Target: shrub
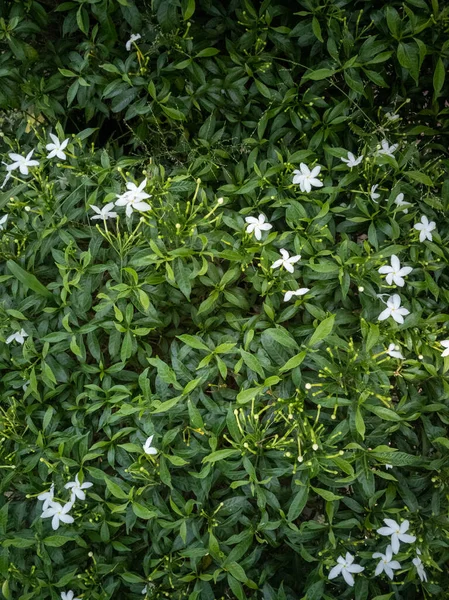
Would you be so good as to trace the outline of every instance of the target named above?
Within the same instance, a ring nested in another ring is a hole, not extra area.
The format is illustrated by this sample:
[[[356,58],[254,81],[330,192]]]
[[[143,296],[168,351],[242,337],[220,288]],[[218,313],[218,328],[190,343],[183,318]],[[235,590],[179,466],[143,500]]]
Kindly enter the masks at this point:
[[[383,5],[372,2],[287,3],[279,0],[218,2],[101,0],[90,2],[0,2],[2,131],[0,354],[1,386],[0,572],[3,598],[62,600],[124,598],[311,600],[354,597],[358,600],[447,597],[449,403],[448,267],[446,211],[449,207],[446,83],[448,7],[419,0]]]

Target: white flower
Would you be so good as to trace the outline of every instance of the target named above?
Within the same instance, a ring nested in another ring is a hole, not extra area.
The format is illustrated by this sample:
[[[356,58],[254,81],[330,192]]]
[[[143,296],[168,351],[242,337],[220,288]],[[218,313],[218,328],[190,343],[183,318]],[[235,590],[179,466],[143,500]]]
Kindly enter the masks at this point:
[[[375,573],[376,576],[380,575],[383,571],[392,581],[394,577],[394,570],[400,569],[401,567],[400,563],[396,560],[392,560],[393,553],[392,550],[392,546],[388,545],[384,554],[377,552],[372,555],[373,558],[379,558],[381,559],[376,568]]]
[[[378,188],[378,184],[374,184],[376,185],[371,186],[370,196],[372,201],[376,202],[377,204],[376,199],[380,197],[380,194],[376,193],[376,189]]]
[[[363,155],[360,156],[356,158],[353,153],[349,152],[348,153],[348,158],[341,158],[341,162],[342,161],[347,164],[347,166],[351,168],[356,166],[361,163],[364,157]]]
[[[395,203],[398,207],[411,206],[411,204],[407,202],[404,201],[404,195],[405,194],[402,193],[398,194],[394,201]],[[401,208],[402,212],[404,212],[404,214],[408,214],[408,208]]]
[[[8,218],[8,215],[3,215],[0,219],[0,230],[3,230],[5,228],[6,222]]]
[[[338,557],[337,562],[338,564],[332,568],[329,574],[328,578],[333,579],[341,574],[348,585],[352,587],[354,584],[354,578],[351,573],[360,573],[365,569],[359,565],[353,564],[354,558],[348,551],[345,558],[341,556]]]
[[[264,214],[260,214],[258,218],[252,217],[246,217],[245,220],[248,224],[247,229],[246,227],[246,232],[250,234],[250,233],[254,232],[256,239],[259,240],[261,239],[262,231],[267,231],[271,229],[272,225],[265,222],[266,218]]]
[[[99,219],[106,220],[110,218],[117,218],[117,213],[110,210],[114,207],[114,202],[111,202],[100,208],[94,205],[91,205],[90,208],[94,210],[97,214],[91,217],[92,220]]]
[[[150,195],[143,191],[147,184],[147,180],[146,177],[138,187],[133,182],[128,182],[126,185],[128,191],[121,195],[117,195],[117,199],[115,202],[115,206],[126,206],[126,214],[129,218],[135,209],[136,210],[143,212],[150,210],[151,206],[142,200],[152,197]]]
[[[382,321],[386,319],[391,316],[396,322],[401,324],[404,323],[404,316],[410,314],[409,310],[401,306],[401,299],[398,294],[394,294],[388,298],[387,303],[387,308],[379,314],[378,320]]]
[[[385,469],[388,470],[392,469],[393,467],[393,465],[391,464],[387,464],[389,463],[385,464]]]
[[[413,269],[410,267],[401,267],[399,259],[396,255],[391,255],[391,266],[386,265],[379,268],[378,272],[382,274],[386,274],[386,281],[390,286],[394,282],[397,286],[402,287],[405,285],[405,281],[403,277],[411,273]]]
[[[445,349],[440,356],[445,357],[449,356],[449,340],[444,340],[439,343],[445,348]]]
[[[378,155],[387,155],[393,158],[394,158],[394,154],[393,153],[397,150],[398,146],[398,144],[394,144],[390,146],[387,140],[385,138],[381,143],[381,148],[377,152]]]
[[[141,39],[142,36],[139,34],[131,34],[131,36],[127,42],[126,43],[126,49],[127,51],[131,51],[132,47],[132,44],[138,40]]]
[[[55,157],[55,156],[62,160],[66,160],[66,155],[63,150],[66,148],[70,140],[68,138],[61,142],[55,134],[49,133],[50,136],[53,142],[46,145],[46,150],[51,151],[47,156],[48,159]]]
[[[322,187],[323,184],[317,177],[321,170],[321,166],[315,166],[311,171],[306,164],[300,162],[300,170],[294,170],[293,184],[299,184],[302,192],[310,192],[313,187]]]
[[[148,589],[148,588],[147,584],[142,590],[141,594],[146,594]]]
[[[433,221],[429,222],[427,216],[423,215],[421,218],[421,222],[414,225],[414,229],[418,230],[420,232],[419,237],[420,242],[424,242],[425,238],[432,242],[432,232],[436,227],[436,223]]]
[[[14,162],[6,166],[7,171],[12,171],[18,169],[22,175],[28,175],[29,171],[29,167],[35,166],[39,166],[39,162],[36,160],[31,160],[31,157],[34,151],[34,149],[27,153],[29,154],[25,157],[15,153],[9,153],[9,156]]]
[[[393,122],[399,119],[401,117],[397,114],[393,114],[389,112],[388,111],[385,115],[385,116],[388,120]]]
[[[49,490],[38,495],[38,500],[42,501],[44,502],[42,508],[43,512],[44,511],[52,504],[53,504],[54,492],[54,484],[53,482]]]
[[[389,356],[395,358],[404,360],[405,358],[401,353],[399,350],[399,346],[395,345],[394,343],[390,343],[386,352]]]
[[[94,485],[90,482],[84,482],[80,485],[78,473],[75,478],[75,481],[69,482],[65,485],[65,489],[71,489],[71,502],[73,503],[77,497],[79,500],[85,500],[86,496],[83,490],[88,489]]]
[[[25,340],[25,337],[28,337],[28,335],[24,329],[19,330],[21,331],[11,334],[6,340],[6,344],[10,344],[14,340],[18,342],[19,344],[23,344]]]
[[[74,592],[71,590],[67,591],[69,592],[61,592],[61,600],[81,600],[78,598],[74,597]]]
[[[154,435],[150,435],[147,439],[143,447],[144,452],[149,455],[153,455],[157,454],[158,450],[152,446],[152,442]]]
[[[282,248],[280,251],[282,258],[274,262],[271,266],[271,268],[278,268],[282,266],[288,271],[293,274],[294,270],[293,264],[300,260],[301,256],[297,255],[290,257],[288,251]]]
[[[424,568],[422,561],[418,555],[417,557],[412,560],[412,562],[416,569],[419,577],[422,582],[424,581],[427,582],[427,575]],[[420,555],[421,553],[419,549],[417,549],[417,554]]]
[[[60,521],[69,524],[74,522],[74,518],[67,514],[71,510],[73,506],[72,502],[67,503],[63,506],[57,502],[52,502],[50,506],[42,512],[41,518],[52,518],[52,529],[56,531],[59,527]]]
[[[294,296],[301,296],[305,294],[309,291],[310,291],[309,288],[300,288],[294,291],[287,291],[284,296],[284,301],[286,302],[290,300]]]
[[[383,527],[377,530],[377,533],[384,536],[391,536],[391,546],[393,554],[398,554],[400,546],[400,542],[407,543],[413,543],[416,539],[416,537],[412,535],[406,533],[408,530],[410,525],[408,520],[404,520],[400,525],[395,521],[391,519],[384,519],[384,523],[388,526],[387,527]]]
[[[74,596],[74,592],[71,590],[67,591],[69,592],[61,592],[61,600],[80,600],[79,598],[75,597]]]

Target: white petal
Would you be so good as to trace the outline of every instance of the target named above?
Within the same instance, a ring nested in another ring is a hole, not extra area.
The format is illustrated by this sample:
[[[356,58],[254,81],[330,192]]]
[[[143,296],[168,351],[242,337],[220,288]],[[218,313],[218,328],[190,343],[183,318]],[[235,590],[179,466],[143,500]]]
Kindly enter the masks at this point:
[[[391,265],[394,271],[398,271],[400,268],[400,263],[399,259],[396,255],[392,255],[391,258]]]
[[[139,211],[143,212],[147,211],[151,209],[151,206],[145,202],[143,202],[139,201],[139,202],[134,203],[134,208]]]
[[[328,577],[329,579],[333,579],[340,575],[341,571],[342,571],[343,567],[341,564],[337,564],[337,565],[333,567],[329,573]]]
[[[398,536],[396,533],[393,533],[391,537],[391,545],[393,554],[397,554],[399,552],[400,544]]]
[[[378,271],[380,274],[384,274],[391,273],[392,271],[392,267],[390,266],[383,266],[379,268]]]
[[[351,573],[359,573],[364,571],[364,567],[360,566],[362,565],[352,564],[347,567],[347,570]]]
[[[403,316],[397,311],[391,313],[391,315],[394,320],[395,321],[399,324],[403,324],[404,322]]]
[[[406,534],[399,534],[398,537],[401,542],[406,543],[413,543],[416,541],[416,537],[412,535]]]
[[[377,566],[375,572],[375,576],[379,576],[383,571],[384,569],[384,565],[383,561],[380,561]],[[378,554],[380,553],[378,553],[374,554],[373,553],[373,558],[377,558],[376,554],[379,555]]]
[[[381,321],[386,320],[391,314],[391,310],[390,308],[386,308],[386,309],[382,311],[378,317],[378,320]],[[385,535],[387,534],[383,534],[381,535]]]
[[[324,183],[317,179],[311,179],[310,182],[311,185],[315,187],[323,187]]]
[[[342,573],[343,577],[348,585],[352,587],[353,587],[354,583],[354,579],[350,572],[343,568]]]

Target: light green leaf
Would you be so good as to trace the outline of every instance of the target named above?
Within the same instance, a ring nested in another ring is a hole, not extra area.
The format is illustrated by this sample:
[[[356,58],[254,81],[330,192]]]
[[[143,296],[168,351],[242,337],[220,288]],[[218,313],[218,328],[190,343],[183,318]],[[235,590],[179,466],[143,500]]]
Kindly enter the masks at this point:
[[[324,340],[332,331],[334,324],[335,319],[335,315],[331,315],[325,319],[318,325],[309,342],[309,346],[313,346],[320,341]]]

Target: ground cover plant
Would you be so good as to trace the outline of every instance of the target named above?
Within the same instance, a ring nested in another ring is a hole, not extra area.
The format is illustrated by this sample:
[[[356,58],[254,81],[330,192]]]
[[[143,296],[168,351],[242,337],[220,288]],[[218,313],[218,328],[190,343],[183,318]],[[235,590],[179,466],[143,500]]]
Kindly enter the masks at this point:
[[[0,598],[26,600],[189,599],[334,600],[338,598],[369,600],[448,598],[449,409],[448,120],[449,6],[436,0],[383,3],[363,1],[138,0],[0,1],[0,318]]]

